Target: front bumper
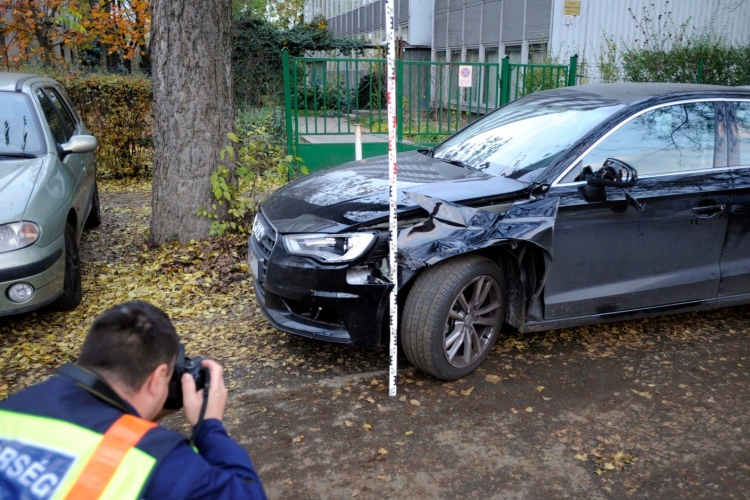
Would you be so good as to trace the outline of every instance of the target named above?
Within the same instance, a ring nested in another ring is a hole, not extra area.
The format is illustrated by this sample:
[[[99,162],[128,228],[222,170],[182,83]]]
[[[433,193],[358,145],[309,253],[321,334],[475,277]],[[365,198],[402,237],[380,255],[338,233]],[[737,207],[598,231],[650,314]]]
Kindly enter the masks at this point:
[[[360,347],[376,347],[381,344],[384,322],[388,306],[388,296],[391,288],[391,284],[351,284],[347,282],[348,265],[325,265],[308,258],[287,255],[281,244],[263,245],[252,235],[249,239],[249,251],[250,267],[254,271],[256,299],[262,311],[271,324],[282,331],[306,337]]]
[[[62,236],[46,247],[38,247],[34,245],[23,249],[0,253],[0,316],[15,314],[26,312],[45,306],[55,300],[63,290],[64,282],[65,259],[64,250],[64,236]],[[9,287],[16,283],[28,283],[34,287],[35,292],[31,299],[23,303],[17,303],[10,301],[7,294]]]

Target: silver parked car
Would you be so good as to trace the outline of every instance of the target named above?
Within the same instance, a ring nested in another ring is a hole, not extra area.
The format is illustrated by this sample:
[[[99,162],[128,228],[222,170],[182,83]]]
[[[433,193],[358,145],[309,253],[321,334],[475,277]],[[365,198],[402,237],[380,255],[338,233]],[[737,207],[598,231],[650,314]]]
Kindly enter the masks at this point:
[[[96,166],[93,152],[99,143],[89,133],[64,90],[56,81],[42,76],[12,73],[0,73],[0,316],[24,312],[50,305],[61,310],[74,309],[80,302],[82,294],[78,247],[84,227],[97,227],[101,221],[99,201],[96,183]]]

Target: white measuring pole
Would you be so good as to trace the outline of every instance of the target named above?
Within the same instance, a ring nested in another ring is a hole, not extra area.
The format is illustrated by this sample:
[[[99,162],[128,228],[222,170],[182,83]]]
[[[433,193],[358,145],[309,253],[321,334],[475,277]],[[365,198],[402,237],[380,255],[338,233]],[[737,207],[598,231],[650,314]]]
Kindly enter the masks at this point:
[[[396,48],[394,26],[394,0],[385,0],[386,31],[388,44],[387,59],[387,98],[388,133],[389,145],[388,150],[389,162],[389,223],[390,233],[389,256],[389,264],[393,288],[390,295],[390,341],[389,396],[397,396],[397,342],[398,320],[397,300],[398,278],[398,271],[396,259],[397,251],[397,216],[396,212],[397,204],[397,147],[396,84]]]

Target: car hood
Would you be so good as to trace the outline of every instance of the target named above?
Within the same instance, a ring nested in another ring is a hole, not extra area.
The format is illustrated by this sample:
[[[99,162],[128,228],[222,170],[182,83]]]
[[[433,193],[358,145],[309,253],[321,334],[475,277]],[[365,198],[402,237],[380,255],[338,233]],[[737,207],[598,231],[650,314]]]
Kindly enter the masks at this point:
[[[387,155],[344,164],[317,172],[299,179],[280,189],[266,200],[261,207],[263,212],[280,233],[325,232],[337,232],[359,225],[388,217],[389,194],[388,161]],[[398,212],[407,211],[419,207],[405,192],[418,193],[449,202],[463,202],[494,198],[525,190],[530,184],[506,178],[490,176],[482,172],[450,164],[417,152],[398,154]]]
[[[36,158],[32,159],[6,160],[0,161],[0,198],[2,202],[0,206],[0,223],[10,222],[20,220],[23,216],[43,164],[43,158]]]

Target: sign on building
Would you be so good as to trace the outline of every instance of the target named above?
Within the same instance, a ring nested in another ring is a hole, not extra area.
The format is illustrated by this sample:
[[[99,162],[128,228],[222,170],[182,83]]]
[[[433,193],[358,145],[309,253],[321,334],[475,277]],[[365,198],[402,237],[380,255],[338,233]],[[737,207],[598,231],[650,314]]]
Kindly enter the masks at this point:
[[[459,65],[459,79],[458,86],[461,88],[472,87],[472,66],[467,66]]]
[[[564,12],[563,12],[565,16],[581,16],[581,0],[565,0],[564,5]]]

